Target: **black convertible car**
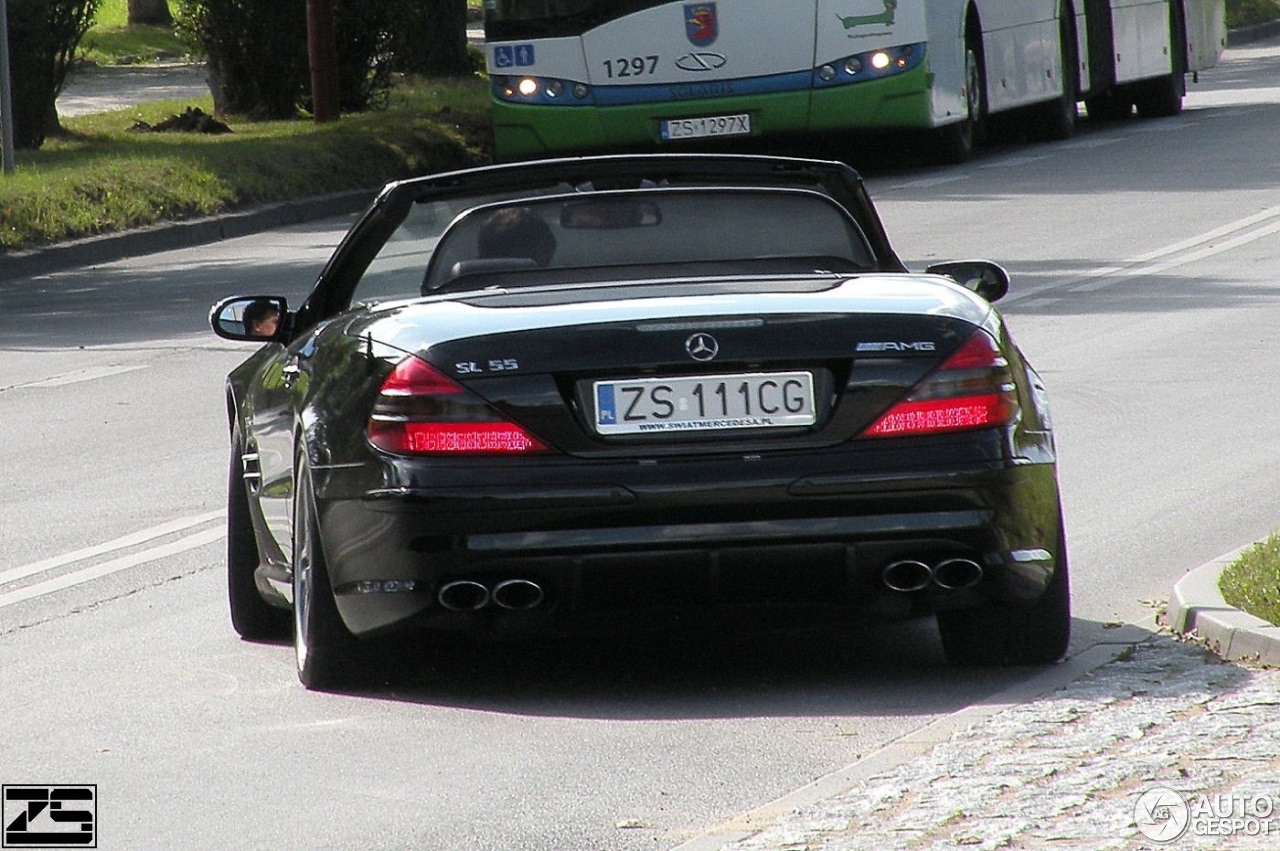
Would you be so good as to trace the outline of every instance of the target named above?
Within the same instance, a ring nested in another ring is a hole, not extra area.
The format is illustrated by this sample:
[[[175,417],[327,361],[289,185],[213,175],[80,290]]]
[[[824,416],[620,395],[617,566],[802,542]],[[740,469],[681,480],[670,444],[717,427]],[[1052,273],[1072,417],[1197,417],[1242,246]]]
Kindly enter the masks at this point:
[[[232,624],[246,639],[286,635],[292,610],[299,677],[310,688],[340,687],[357,664],[366,639],[402,631],[516,632],[620,621],[633,612],[650,623],[737,611],[783,618],[936,616],[947,658],[962,664],[1037,664],[1058,660],[1066,651],[1070,624],[1067,562],[1046,393],[992,305],[1009,287],[1004,270],[983,260],[949,263],[911,274],[896,256],[858,175],[840,163],[752,156],[653,155],[581,158],[479,168],[393,183],[383,190],[338,247],[307,299],[294,311],[278,296],[235,297],[213,306],[210,320],[219,336],[262,344],[226,383],[231,436],[228,577]]]

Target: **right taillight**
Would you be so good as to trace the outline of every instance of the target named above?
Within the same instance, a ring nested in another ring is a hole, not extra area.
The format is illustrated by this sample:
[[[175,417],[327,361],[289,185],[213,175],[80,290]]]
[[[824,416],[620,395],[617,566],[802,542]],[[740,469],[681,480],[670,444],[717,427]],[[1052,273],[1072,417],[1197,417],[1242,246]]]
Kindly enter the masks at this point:
[[[998,426],[1012,422],[1017,412],[1015,388],[1008,361],[993,338],[980,329],[922,382],[865,430],[860,437],[893,437],[941,433]]]
[[[546,445],[506,418],[478,397],[416,356],[410,356],[398,362],[382,384],[367,426],[367,437],[372,445],[389,453],[404,455],[497,455],[548,451]]]

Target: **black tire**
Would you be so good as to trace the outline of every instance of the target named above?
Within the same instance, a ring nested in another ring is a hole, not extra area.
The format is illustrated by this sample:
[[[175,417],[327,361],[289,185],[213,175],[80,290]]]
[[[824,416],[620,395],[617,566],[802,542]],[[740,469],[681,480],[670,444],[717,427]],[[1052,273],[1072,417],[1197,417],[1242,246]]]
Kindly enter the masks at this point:
[[[1076,129],[1078,93],[1077,84],[1078,76],[1075,26],[1070,7],[1065,7],[1060,24],[1062,79],[1063,92],[1053,100],[1033,109],[1029,128],[1032,138],[1047,141],[1062,141],[1072,137]]]
[[[295,650],[298,678],[308,690],[335,690],[352,682],[358,667],[358,642],[342,621],[337,608],[319,534],[318,520],[309,470],[301,457],[295,467],[293,558],[294,621]]]
[[[966,98],[967,115],[964,119],[934,131],[933,139],[936,159],[941,164],[962,164],[971,158],[977,141],[980,137],[984,113],[985,85],[981,59],[970,37],[966,42],[965,54]]]
[[[1116,121],[1126,119],[1133,113],[1133,97],[1122,87],[1114,87],[1105,93],[1085,99],[1086,111],[1092,121]]]
[[[993,603],[982,607],[938,613],[937,619],[945,655],[951,663],[964,666],[1045,665],[1056,662],[1064,656],[1068,648],[1071,627],[1069,576],[1065,545],[1060,524],[1059,555],[1054,577],[1042,598],[1030,607]]]
[[[1171,74],[1136,85],[1134,93],[1134,103],[1140,118],[1172,117],[1181,114],[1186,90],[1185,77],[1185,39],[1181,16],[1181,3],[1170,4],[1171,53]]]
[[[256,641],[280,639],[288,637],[290,624],[288,612],[267,603],[257,589],[254,576],[260,561],[249,509],[247,490],[243,476],[243,465],[240,448],[233,445],[230,459],[228,484],[227,575],[229,609],[233,628],[243,639]]]

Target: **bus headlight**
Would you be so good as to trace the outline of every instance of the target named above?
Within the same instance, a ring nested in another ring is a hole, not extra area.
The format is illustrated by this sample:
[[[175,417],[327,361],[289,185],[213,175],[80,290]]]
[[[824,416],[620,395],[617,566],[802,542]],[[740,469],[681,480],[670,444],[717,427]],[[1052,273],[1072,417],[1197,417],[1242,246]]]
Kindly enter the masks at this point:
[[[584,83],[552,78],[544,78],[533,76],[513,77],[494,75],[490,79],[492,96],[497,100],[513,103],[533,105],[559,104],[564,105],[590,105],[595,101],[590,86]],[[565,94],[572,94],[572,99],[568,98]]]
[[[924,62],[925,44],[909,44],[870,51],[842,58],[835,61],[816,66],[813,71],[813,86],[820,88],[885,78],[910,71],[920,66]]]

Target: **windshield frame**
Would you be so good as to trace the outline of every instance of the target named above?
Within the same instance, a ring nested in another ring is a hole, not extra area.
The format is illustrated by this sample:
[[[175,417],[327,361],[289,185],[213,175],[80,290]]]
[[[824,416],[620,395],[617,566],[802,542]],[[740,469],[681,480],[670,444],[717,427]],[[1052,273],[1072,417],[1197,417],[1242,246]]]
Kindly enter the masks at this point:
[[[469,289],[454,284],[461,276],[456,265],[478,261],[486,279],[496,272],[510,276],[523,271],[564,272],[569,278],[581,278],[583,270],[595,270],[602,279],[619,276],[608,269],[646,269],[646,277],[661,277],[661,268],[670,267],[672,276],[688,274],[688,268],[713,269],[717,264],[739,268],[754,261],[773,261],[769,267],[776,272],[781,261],[794,260],[796,272],[832,271],[832,266],[850,274],[877,269],[876,253],[864,230],[848,210],[826,193],[800,188],[733,186],[666,186],[548,194],[476,205],[461,212],[442,232],[422,276],[422,294]],[[492,217],[514,209],[536,210],[541,225],[552,229],[557,250],[553,259],[532,263],[518,250],[501,255],[526,261],[501,266],[484,257],[477,244],[480,232]],[[585,201],[633,203],[666,211],[664,215],[678,214],[674,222],[653,221],[628,227],[564,228],[563,214]],[[799,212],[821,217],[808,224],[828,226],[825,231],[816,227],[777,228],[782,217]],[[735,220],[739,226],[759,225],[742,236],[732,230]],[[831,227],[837,224],[843,230],[837,235]]]

